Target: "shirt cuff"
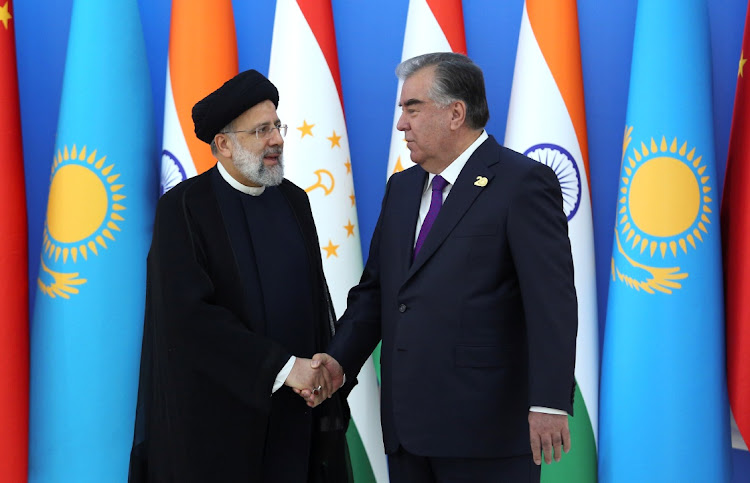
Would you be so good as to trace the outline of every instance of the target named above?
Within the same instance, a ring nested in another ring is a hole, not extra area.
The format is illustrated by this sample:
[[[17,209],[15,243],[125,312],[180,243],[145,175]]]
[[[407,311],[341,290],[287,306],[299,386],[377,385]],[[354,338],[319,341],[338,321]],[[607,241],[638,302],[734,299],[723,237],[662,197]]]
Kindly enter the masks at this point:
[[[274,384],[272,388],[272,393],[275,393],[284,383],[286,379],[289,375],[296,360],[296,356],[291,356],[287,362],[282,368],[277,375],[275,379]]]
[[[536,406],[531,406],[529,410],[533,412],[536,412],[548,414],[563,415],[567,415],[567,412],[562,410],[544,407]]]

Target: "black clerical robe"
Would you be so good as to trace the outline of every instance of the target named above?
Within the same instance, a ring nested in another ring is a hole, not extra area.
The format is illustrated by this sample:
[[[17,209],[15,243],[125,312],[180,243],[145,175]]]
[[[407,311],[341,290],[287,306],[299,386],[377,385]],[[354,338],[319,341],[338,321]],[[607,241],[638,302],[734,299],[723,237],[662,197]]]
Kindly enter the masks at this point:
[[[137,416],[130,469],[130,482],[284,481],[324,480],[317,463],[324,460],[323,471],[339,471],[347,465],[344,435],[350,414],[345,399],[348,387],[313,410],[285,385],[271,395],[275,377],[291,355],[306,357],[325,350],[330,339],[335,319],[323,273],[319,245],[306,193],[286,180],[278,187],[269,188],[259,197],[250,197],[227,185],[216,168],[173,187],[159,202],[148,260],[147,297]]]

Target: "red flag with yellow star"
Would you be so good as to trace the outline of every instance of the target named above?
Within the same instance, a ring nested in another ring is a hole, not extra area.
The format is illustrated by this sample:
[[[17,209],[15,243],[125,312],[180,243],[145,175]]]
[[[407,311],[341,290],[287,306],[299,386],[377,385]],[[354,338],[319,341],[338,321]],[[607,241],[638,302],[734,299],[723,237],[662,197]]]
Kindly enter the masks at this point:
[[[727,353],[727,379],[731,410],[741,435],[733,434],[734,447],[747,447],[750,443],[750,300],[747,296],[750,291],[750,212],[747,208],[750,204],[750,116],[750,95],[748,83],[750,79],[750,65],[745,65],[750,54],[750,12],[749,8],[745,29],[739,64],[735,101],[723,195],[721,214],[725,285],[726,335]]]
[[[0,106],[0,142],[3,147],[3,152],[0,158],[2,177],[0,192],[0,264],[4,268],[0,282],[0,429],[0,471],[3,481],[26,481],[27,476],[28,422],[28,373],[29,369],[27,243],[26,207],[15,47],[12,2],[0,0]]]

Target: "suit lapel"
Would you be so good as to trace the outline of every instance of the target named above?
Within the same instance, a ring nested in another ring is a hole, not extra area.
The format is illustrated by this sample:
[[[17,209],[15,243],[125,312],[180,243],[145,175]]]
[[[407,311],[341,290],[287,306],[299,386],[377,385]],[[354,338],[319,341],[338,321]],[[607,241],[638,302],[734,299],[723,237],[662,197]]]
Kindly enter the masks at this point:
[[[398,231],[396,235],[398,238],[396,242],[398,249],[397,259],[401,273],[406,273],[409,269],[412,263],[413,250],[415,241],[415,233],[423,190],[428,174],[418,166],[404,172],[405,177],[403,190],[399,190],[401,194],[396,197],[394,206],[400,219],[396,225],[405,227],[407,228]]]
[[[477,196],[483,191],[484,187],[476,184],[480,176],[486,179],[490,183],[494,175],[488,166],[497,161],[490,154],[497,144],[491,136],[487,141],[482,144],[472,155],[463,168],[444,203],[421,249],[408,272],[407,279],[414,275],[432,256],[445,240],[473,203]]]

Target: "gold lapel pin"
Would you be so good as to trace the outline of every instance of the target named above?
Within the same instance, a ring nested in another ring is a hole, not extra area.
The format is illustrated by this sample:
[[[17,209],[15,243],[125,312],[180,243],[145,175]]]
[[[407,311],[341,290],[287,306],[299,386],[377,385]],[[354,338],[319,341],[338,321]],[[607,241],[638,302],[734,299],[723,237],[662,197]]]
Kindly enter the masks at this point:
[[[488,179],[485,177],[481,176],[477,176],[477,178],[474,184],[475,186],[484,187],[488,184]]]

